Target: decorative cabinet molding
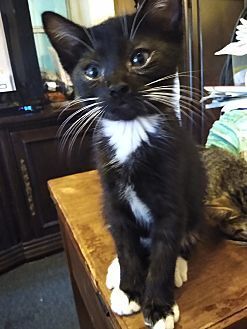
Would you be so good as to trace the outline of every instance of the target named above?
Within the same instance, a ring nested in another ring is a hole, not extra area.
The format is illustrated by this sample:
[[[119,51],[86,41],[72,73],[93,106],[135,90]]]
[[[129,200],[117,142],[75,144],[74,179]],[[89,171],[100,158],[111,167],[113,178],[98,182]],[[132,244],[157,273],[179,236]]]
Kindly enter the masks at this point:
[[[35,207],[34,205],[32,189],[30,179],[25,161],[24,159],[20,159],[20,166],[23,182],[25,187],[26,195],[28,203],[31,216],[35,216],[36,215],[35,211]]]

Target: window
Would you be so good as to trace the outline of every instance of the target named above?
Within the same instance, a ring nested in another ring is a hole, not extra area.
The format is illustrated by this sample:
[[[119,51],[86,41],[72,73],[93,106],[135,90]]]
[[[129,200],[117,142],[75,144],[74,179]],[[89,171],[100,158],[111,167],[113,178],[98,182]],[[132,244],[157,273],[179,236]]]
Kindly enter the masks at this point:
[[[52,47],[45,33],[42,25],[41,14],[45,11],[53,11],[65,17],[69,17],[69,8],[66,0],[42,0],[44,1],[36,0],[28,0],[33,30],[35,42],[39,64],[42,75],[44,76],[44,74],[53,75],[57,73],[57,65],[53,59],[52,52],[53,52]]]

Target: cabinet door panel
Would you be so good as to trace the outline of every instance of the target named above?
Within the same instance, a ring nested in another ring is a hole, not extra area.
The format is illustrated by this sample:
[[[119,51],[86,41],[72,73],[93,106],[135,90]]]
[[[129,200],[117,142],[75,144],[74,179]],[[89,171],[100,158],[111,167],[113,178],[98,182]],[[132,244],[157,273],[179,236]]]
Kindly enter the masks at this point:
[[[21,236],[25,239],[31,239],[32,235],[30,229],[25,224],[23,219],[27,218],[28,213],[23,205],[25,201],[22,194],[22,190],[20,186],[20,181],[16,166],[15,157],[12,151],[9,135],[7,131],[0,131],[0,252],[9,248],[21,242]],[[0,261],[1,263],[1,256]]]
[[[18,169],[22,178],[23,192],[25,194],[26,204],[29,211],[29,223],[32,228],[33,232],[35,238],[54,233],[58,230],[56,211],[50,198],[46,182],[50,179],[67,175],[78,172],[86,171],[94,168],[92,161],[92,157],[90,143],[90,137],[86,136],[81,146],[79,137],[76,141],[74,151],[70,158],[66,157],[66,148],[64,153],[59,153],[59,145],[57,135],[57,126],[49,127],[16,132],[12,132],[11,135],[14,147]]]

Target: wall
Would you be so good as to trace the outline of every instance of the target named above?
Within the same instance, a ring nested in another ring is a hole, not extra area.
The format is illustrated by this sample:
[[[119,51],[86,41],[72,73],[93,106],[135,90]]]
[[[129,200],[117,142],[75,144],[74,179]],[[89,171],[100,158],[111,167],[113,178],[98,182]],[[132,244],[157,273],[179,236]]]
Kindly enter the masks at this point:
[[[128,14],[133,13],[135,10],[135,5],[134,0],[116,0],[114,1],[115,5],[115,10],[117,15]]]
[[[85,25],[87,27],[98,24],[110,17],[115,16],[114,0],[85,0],[81,1],[75,0],[69,0],[68,3],[71,19],[81,25]]]

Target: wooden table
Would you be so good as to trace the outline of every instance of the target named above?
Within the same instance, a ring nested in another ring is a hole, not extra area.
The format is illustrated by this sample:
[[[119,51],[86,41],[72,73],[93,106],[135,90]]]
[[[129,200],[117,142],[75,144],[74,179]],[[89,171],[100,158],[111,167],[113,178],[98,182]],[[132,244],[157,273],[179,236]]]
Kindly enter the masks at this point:
[[[109,304],[110,293],[105,286],[105,279],[108,266],[115,255],[114,245],[111,237],[104,224],[101,213],[101,191],[98,174],[94,171],[78,174],[49,181],[51,195],[56,205],[64,241],[75,299],[81,327],[85,329],[106,329],[110,328],[139,329],[145,328],[141,313],[130,317],[119,317],[111,312]],[[189,265],[189,281],[181,288],[176,290],[176,300],[180,306],[181,317],[175,329],[218,329],[222,328],[247,329],[247,248],[226,241],[212,238],[209,244],[206,238],[200,243]]]

